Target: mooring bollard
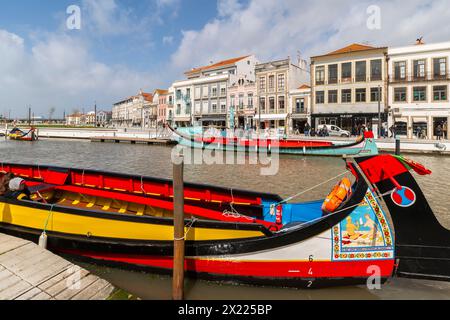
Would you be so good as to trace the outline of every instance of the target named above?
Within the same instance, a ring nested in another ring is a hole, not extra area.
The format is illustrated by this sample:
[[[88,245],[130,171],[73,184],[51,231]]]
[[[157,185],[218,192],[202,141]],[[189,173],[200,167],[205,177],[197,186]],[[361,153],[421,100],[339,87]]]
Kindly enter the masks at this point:
[[[399,138],[400,137],[396,137],[395,140],[395,155],[399,156],[401,152],[401,142]]]
[[[184,173],[184,159],[181,155],[178,163],[174,163],[173,168],[174,207],[174,242],[173,265],[173,289],[172,294],[173,300],[183,300],[184,296],[184,275],[185,253],[185,234],[184,211],[184,181],[183,177]]]

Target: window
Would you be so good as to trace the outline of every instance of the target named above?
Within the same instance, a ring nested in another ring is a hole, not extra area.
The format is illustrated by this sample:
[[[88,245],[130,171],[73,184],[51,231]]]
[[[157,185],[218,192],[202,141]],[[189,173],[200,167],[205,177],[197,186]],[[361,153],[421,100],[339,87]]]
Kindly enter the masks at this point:
[[[397,102],[406,102],[407,100],[407,88],[395,88],[394,91],[394,101]]]
[[[239,97],[239,109],[242,110],[244,106],[244,94],[240,94]]]
[[[212,90],[212,97],[217,97],[217,87],[213,87],[211,88]]]
[[[342,65],[341,80],[345,82],[351,81],[352,75],[352,64],[351,62],[349,63],[343,63]]]
[[[232,95],[230,97],[230,103],[231,107],[235,107],[235,97],[236,96]]]
[[[261,91],[265,91],[266,89],[266,77],[260,77],[260,89]]]
[[[436,101],[446,101],[447,99],[447,86],[434,86],[433,89],[433,100]]]
[[[275,99],[274,97],[270,97],[269,100],[269,111],[272,112],[275,110]]]
[[[425,78],[426,68],[425,63],[426,65],[426,61],[423,59],[421,60],[415,60],[414,63],[414,76],[416,79]]]
[[[220,91],[221,96],[225,96],[226,94],[226,87],[225,86],[221,86]]]
[[[201,97],[201,87],[195,87],[194,96],[195,99],[200,99]]]
[[[305,99],[303,98],[297,98],[296,100],[296,104],[295,113],[304,113],[305,111]]]
[[[181,114],[181,105],[179,104],[177,104],[176,114],[179,115]]]
[[[351,103],[352,101],[352,90],[350,89],[346,89],[342,90],[342,99],[341,97],[342,103]]]
[[[376,88],[371,88],[371,102],[377,102],[382,100],[382,88],[378,88],[378,87]],[[379,95],[380,92],[380,97]]]
[[[253,108],[253,95],[254,94],[250,93],[248,95],[248,108]]]
[[[338,91],[336,90],[329,90],[328,93],[328,103],[337,103],[338,101]]]
[[[356,62],[356,81],[359,82],[364,82],[367,80],[366,75],[366,61],[360,61]]]
[[[266,99],[264,98],[260,98],[259,101],[259,105],[262,113],[265,113],[266,109]]]
[[[215,113],[217,112],[217,104],[218,103],[214,102],[212,104],[212,112]]]
[[[366,90],[365,88],[363,89],[356,89],[356,102],[366,102]]]
[[[279,76],[278,74],[278,91],[284,91],[285,89],[285,76],[284,74],[280,74]]]
[[[338,65],[336,64],[332,65],[329,65],[328,68],[328,83],[331,84],[336,84],[338,79]]]
[[[378,81],[382,79],[382,60],[380,59],[376,60],[372,60],[371,63],[371,81]]]
[[[209,87],[207,86],[203,86],[202,93],[203,98],[208,98],[209,94]]]
[[[445,79],[447,71],[447,59],[445,58],[437,58],[433,60],[433,70],[434,78],[440,79],[444,78]]]
[[[285,97],[283,96],[279,96],[278,99],[278,104],[279,110],[284,110],[285,108]]]
[[[413,101],[419,102],[421,101],[425,101],[427,100],[426,93],[426,87],[414,87],[413,90]]]
[[[176,98],[177,100],[181,100],[182,99],[181,95],[182,97],[181,93],[181,90],[177,90],[176,93]]]
[[[269,76],[269,90],[274,90],[275,82],[275,78],[272,74],[272,76]]]
[[[189,88],[187,89],[186,90],[186,98],[190,98],[191,94],[190,96],[190,88]]]
[[[220,101],[221,113],[226,113],[226,100],[222,100]]]
[[[323,66],[318,66],[320,67],[316,67],[316,85],[323,85],[325,82],[325,67]]]
[[[400,61],[402,62],[395,62],[394,65],[394,74],[395,80],[402,80],[406,79],[406,62],[404,61]]]
[[[324,104],[324,91],[317,91],[316,94],[316,104]]]

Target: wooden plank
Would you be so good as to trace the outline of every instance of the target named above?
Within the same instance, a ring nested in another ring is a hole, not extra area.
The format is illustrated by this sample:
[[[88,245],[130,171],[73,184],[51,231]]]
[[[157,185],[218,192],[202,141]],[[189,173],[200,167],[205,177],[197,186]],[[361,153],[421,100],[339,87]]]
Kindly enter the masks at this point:
[[[33,288],[31,284],[28,283],[19,279],[19,280],[20,281],[15,284],[0,292],[0,299],[3,300],[10,300],[15,298],[19,296]]]
[[[15,299],[18,300],[30,300],[34,298],[36,296],[42,293],[43,291],[38,288],[34,287],[32,289],[24,293]]]
[[[26,280],[34,285],[37,285],[42,283],[52,278],[56,274],[58,274],[65,271],[73,265],[70,262],[66,261],[62,261],[54,265],[52,265],[48,268],[43,269],[38,272],[34,274],[24,274],[23,276]]]
[[[5,235],[0,234],[0,300],[10,299],[25,300],[56,300],[54,299],[67,300],[73,298],[81,300],[88,300],[92,298],[100,299],[104,299],[108,298],[114,287],[106,281],[92,274],[88,271],[30,242]]]
[[[83,269],[82,269],[79,276],[74,274],[73,274],[68,277],[63,279],[51,287],[50,287],[44,291],[48,293],[48,294],[54,297],[55,297],[60,294],[64,291],[70,286],[72,285],[73,281],[75,281],[79,278],[81,279],[89,274],[89,272]]]
[[[104,288],[99,291],[93,296],[89,299],[92,300],[103,300],[108,299],[114,290],[114,288],[110,283],[108,286]]]
[[[111,285],[108,282],[102,279],[97,279],[97,280],[80,292],[75,295],[72,299],[73,300],[89,300],[100,291],[106,287]]]
[[[61,281],[67,278],[75,272],[75,268],[70,268],[70,267],[58,273],[54,273],[56,274],[45,281],[36,286],[38,287],[42,290],[47,290],[51,287],[57,284]]]
[[[71,286],[67,288],[62,292],[56,296],[55,297],[56,300],[68,300],[75,296],[78,292],[82,291],[85,288],[90,285],[97,280],[97,277],[91,274],[90,274],[85,277],[82,278]]]
[[[45,292],[41,292],[41,293],[33,297],[31,300],[54,300],[54,298],[50,296],[50,295]]]
[[[23,280],[19,277],[11,273],[10,276],[3,280],[0,284],[0,295],[1,297],[1,292],[14,285],[17,283],[22,281]]]

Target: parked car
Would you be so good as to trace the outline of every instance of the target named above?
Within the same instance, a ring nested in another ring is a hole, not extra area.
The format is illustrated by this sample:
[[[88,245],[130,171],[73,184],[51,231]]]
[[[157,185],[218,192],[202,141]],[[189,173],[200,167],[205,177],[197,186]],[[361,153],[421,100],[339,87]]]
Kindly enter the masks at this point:
[[[351,136],[350,132],[342,129],[334,125],[321,125],[320,127],[319,125],[319,130],[323,129],[325,126],[327,129],[329,137],[330,136],[346,137],[350,137]]]

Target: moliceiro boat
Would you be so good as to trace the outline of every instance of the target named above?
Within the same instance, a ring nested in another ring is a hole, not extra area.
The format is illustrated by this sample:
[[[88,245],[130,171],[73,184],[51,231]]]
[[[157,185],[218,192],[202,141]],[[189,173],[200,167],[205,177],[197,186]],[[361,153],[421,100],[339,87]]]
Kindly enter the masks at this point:
[[[292,203],[278,195],[189,183],[185,184],[186,242],[186,271],[190,276],[208,279],[267,285],[315,288],[336,285],[364,284],[375,276],[383,282],[394,275],[444,280],[450,280],[450,232],[439,224],[410,171],[425,174],[432,173],[413,161],[388,155],[346,158],[347,171],[353,183],[347,178],[343,179],[324,200],[301,203]],[[13,164],[1,164],[1,174],[13,174],[26,180],[31,196],[20,195],[16,198],[0,197],[0,231],[37,242],[43,232],[47,235],[48,248],[56,252],[99,263],[154,272],[170,273],[173,265],[173,186],[170,180],[89,170]]]
[[[212,150],[247,152],[261,152],[300,155],[331,156],[356,155],[363,156],[378,155],[378,149],[372,132],[366,132],[365,135],[360,137],[355,141],[348,143],[338,143],[320,140],[306,140],[286,139],[264,138],[243,138],[233,137],[231,138],[219,136],[211,136],[200,134],[187,134],[173,128],[169,125],[166,126],[174,133],[174,139],[181,145],[192,148]]]
[[[11,130],[8,135],[9,139],[13,140],[28,141],[37,141],[38,139],[38,135],[36,129],[33,127],[28,130],[29,131],[24,131],[16,127]]]

